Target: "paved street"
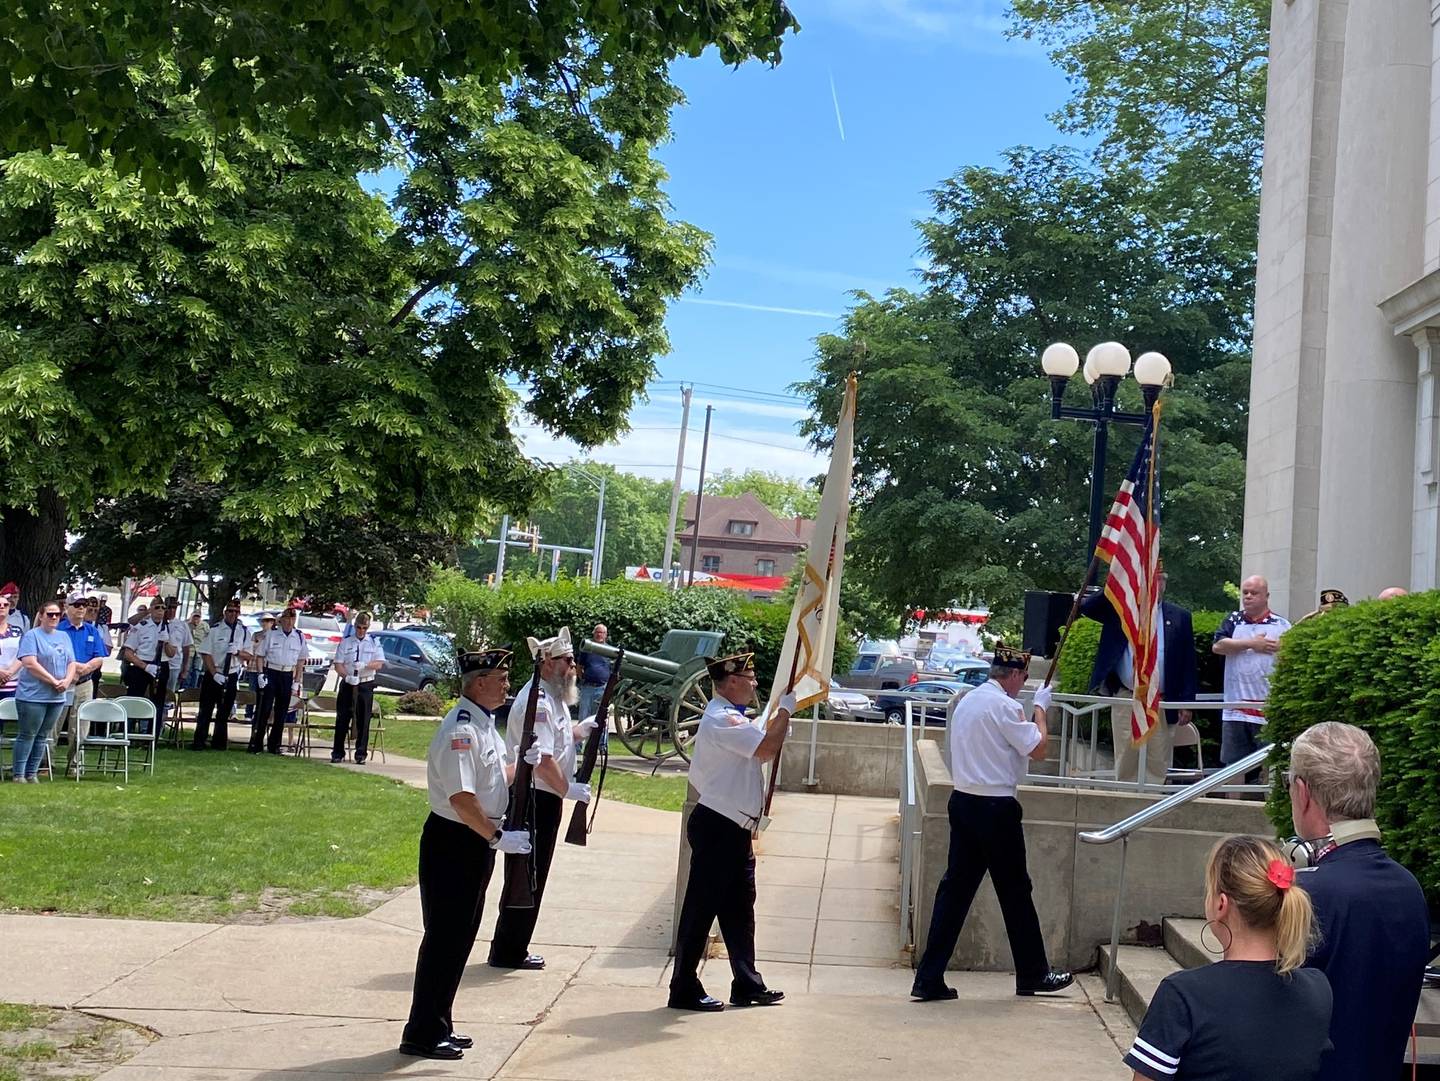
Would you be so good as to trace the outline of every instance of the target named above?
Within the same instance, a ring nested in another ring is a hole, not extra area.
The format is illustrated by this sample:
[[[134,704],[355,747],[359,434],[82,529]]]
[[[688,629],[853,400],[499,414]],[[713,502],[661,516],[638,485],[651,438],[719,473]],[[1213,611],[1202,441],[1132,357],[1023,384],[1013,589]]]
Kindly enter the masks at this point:
[[[935,1075],[967,1062],[993,1078],[1115,1078],[1120,1055],[1082,989],[1050,1001],[1014,999],[1009,975],[956,973],[960,1003],[913,1005],[906,1000],[911,974],[900,962],[895,900],[895,817],[887,801],[781,794],[760,862],[758,949],[767,981],[788,992],[784,1007],[701,1016],[664,1010],[679,815],[616,803],[604,803],[589,847],[562,846],[536,936],[549,967],[541,973],[499,972],[484,966],[485,944],[478,944],[455,1006],[457,1028],[475,1037],[476,1047],[457,1063],[405,1059],[395,1051],[409,996],[420,925],[417,890],[411,889],[361,918],[236,925],[163,923],[19,915],[0,916],[8,963],[0,969],[0,1000],[75,1007],[149,1027],[163,1037],[103,1081],[340,1081],[385,1075],[557,1081],[698,1081],[749,1074],[871,1081],[880,1070]],[[726,994],[729,968],[717,957],[704,972],[712,992]],[[392,756],[381,771],[414,780],[417,764]]]

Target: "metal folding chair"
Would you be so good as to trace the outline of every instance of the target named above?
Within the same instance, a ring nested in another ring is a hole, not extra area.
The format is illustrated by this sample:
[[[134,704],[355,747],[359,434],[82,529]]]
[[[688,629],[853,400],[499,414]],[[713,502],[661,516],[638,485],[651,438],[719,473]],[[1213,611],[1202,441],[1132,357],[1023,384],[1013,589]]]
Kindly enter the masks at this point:
[[[158,741],[158,720],[156,708],[150,700],[133,696],[123,696],[114,700],[114,704],[120,706],[127,715],[127,734],[130,746],[139,745],[146,749],[146,758],[141,771],[148,770],[153,776],[155,765],[156,749]]]
[[[0,700],[0,756],[8,749],[10,753],[10,760],[8,764],[0,757],[0,779],[3,780],[7,769],[13,776],[13,745],[15,737],[18,733],[18,712],[15,699],[12,697]],[[44,739],[41,769],[49,779],[53,780],[52,750],[53,734]],[[15,732],[8,736],[4,733],[7,723],[15,726]]]
[[[94,771],[98,773],[117,773],[113,764],[108,771],[105,764],[108,750],[119,752],[121,765],[119,770],[128,784],[128,754],[131,742],[128,732],[128,716],[125,708],[116,700],[94,699],[82,704],[79,709],[79,719],[88,726],[87,734],[77,748],[75,777],[78,782],[87,771],[85,751],[98,751]]]

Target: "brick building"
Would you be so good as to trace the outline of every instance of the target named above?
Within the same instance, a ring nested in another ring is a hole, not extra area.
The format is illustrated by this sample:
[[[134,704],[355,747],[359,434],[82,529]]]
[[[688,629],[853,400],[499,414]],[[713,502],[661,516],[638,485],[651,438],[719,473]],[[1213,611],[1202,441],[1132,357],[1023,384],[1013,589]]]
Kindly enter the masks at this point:
[[[808,546],[814,526],[813,520],[802,518],[780,519],[750,492],[738,497],[706,496],[702,502],[696,570],[716,575],[785,576],[789,574],[797,558]],[[695,495],[686,495],[677,537],[680,566],[688,570],[693,537]]]

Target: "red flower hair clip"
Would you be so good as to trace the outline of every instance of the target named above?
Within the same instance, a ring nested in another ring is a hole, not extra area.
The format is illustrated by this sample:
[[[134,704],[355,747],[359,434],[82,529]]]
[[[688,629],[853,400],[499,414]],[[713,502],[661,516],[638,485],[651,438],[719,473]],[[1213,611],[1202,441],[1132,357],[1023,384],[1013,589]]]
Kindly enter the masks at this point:
[[[1295,872],[1294,867],[1289,863],[1279,859],[1272,859],[1268,865],[1267,874],[1267,879],[1280,890],[1290,889],[1294,884]]]

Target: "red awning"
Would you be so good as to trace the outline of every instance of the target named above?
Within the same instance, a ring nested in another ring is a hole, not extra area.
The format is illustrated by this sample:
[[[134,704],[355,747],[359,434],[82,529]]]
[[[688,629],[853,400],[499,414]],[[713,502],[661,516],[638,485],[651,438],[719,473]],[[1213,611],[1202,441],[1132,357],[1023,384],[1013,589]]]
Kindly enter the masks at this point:
[[[777,592],[785,587],[788,579],[784,576],[768,576],[737,574],[717,575],[708,581],[696,581],[697,586],[712,586],[753,591]]]

